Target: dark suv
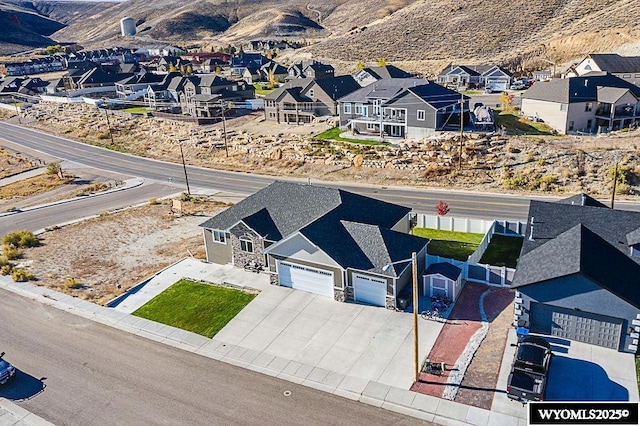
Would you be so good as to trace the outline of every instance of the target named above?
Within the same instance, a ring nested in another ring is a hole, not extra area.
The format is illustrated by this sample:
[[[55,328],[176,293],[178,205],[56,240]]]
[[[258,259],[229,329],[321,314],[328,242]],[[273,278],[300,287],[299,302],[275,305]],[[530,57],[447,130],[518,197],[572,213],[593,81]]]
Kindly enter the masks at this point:
[[[1,352],[0,355],[0,385],[4,385],[15,377],[16,370],[11,364],[3,359],[5,352]]]

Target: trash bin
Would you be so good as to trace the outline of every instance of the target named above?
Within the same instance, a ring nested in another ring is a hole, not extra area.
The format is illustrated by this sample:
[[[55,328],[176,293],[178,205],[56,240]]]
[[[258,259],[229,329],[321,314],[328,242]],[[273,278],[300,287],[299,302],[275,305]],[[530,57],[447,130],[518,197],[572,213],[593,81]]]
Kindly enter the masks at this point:
[[[399,294],[397,300],[398,309],[403,310],[408,309],[406,308],[412,304],[412,291],[410,286],[406,286]]]

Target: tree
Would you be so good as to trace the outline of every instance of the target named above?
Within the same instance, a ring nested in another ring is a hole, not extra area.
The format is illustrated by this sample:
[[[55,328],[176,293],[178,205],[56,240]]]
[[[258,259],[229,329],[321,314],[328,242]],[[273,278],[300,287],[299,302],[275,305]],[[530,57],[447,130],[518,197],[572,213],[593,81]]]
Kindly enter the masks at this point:
[[[439,201],[439,202],[436,206],[436,210],[438,215],[441,216],[445,216],[448,212],[449,214],[450,209],[447,203],[443,202],[444,201]]]
[[[185,72],[186,72],[186,75],[191,75],[193,72],[192,66],[191,65],[187,65]]]
[[[270,69],[268,72],[268,78],[270,85],[271,88],[274,88],[276,84],[275,74],[274,73],[273,69]]]
[[[504,92],[499,96],[499,100],[501,104],[504,111],[510,111],[513,107],[513,95],[510,94],[506,92]]]
[[[359,70],[363,69],[365,68],[365,64],[361,61],[359,61],[356,66],[356,69]]]
[[[173,63],[169,63],[168,71],[171,73],[177,72],[177,68],[176,67]]]
[[[377,62],[377,66],[380,67],[386,66],[387,64],[387,62],[385,58],[379,58]]]

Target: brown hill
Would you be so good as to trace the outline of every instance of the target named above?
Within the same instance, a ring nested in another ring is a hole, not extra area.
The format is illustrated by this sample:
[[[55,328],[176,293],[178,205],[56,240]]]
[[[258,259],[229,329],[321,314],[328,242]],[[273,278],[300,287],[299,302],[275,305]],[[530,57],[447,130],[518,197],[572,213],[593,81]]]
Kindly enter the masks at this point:
[[[194,0],[130,0],[118,3],[110,3],[94,9],[85,6],[78,12],[74,8],[83,2],[18,2],[33,4],[35,10],[68,25],[52,35],[58,41],[75,41],[88,46],[123,44],[140,44],[149,42],[234,43],[255,38],[303,38],[318,42],[302,52],[346,64],[356,64],[359,60],[370,62],[382,57],[394,62],[409,61],[438,64],[444,61],[485,62],[501,62],[514,69],[527,68],[569,61],[590,52],[615,51],[626,45],[624,53],[639,54],[640,27],[636,17],[640,15],[640,0],[512,0],[505,2],[438,0],[331,0],[315,3],[297,0]],[[119,35],[119,19],[129,15],[137,20],[139,35],[132,39],[122,39]]]

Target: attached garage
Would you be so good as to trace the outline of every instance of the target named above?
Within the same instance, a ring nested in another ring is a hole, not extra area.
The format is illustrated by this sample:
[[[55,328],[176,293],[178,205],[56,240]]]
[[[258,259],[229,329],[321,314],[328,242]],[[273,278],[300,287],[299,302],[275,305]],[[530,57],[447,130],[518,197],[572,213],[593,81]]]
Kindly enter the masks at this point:
[[[558,337],[596,345],[617,350],[620,344],[622,325],[622,319],[605,316],[587,312],[569,309],[538,303],[531,303],[530,326],[532,332],[547,334]]]
[[[387,284],[386,280],[359,274],[353,274],[354,299],[355,301],[369,304],[376,306],[386,306]]]
[[[333,272],[309,267],[307,266],[280,261],[278,261],[277,266],[278,270],[279,284],[283,286],[301,290],[332,298],[334,297],[334,276]]]

